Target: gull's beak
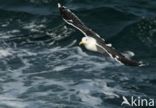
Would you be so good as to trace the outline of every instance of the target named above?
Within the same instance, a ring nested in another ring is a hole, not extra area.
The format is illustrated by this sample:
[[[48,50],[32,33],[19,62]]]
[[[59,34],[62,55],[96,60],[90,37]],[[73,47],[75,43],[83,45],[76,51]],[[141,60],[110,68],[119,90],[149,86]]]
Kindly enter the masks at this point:
[[[78,44],[80,45],[84,44],[82,41]]]

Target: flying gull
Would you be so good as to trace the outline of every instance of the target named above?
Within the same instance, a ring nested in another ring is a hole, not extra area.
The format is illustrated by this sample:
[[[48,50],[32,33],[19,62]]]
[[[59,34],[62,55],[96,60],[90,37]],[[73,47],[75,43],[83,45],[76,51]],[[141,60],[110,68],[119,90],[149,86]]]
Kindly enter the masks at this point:
[[[68,24],[72,26],[77,29],[85,35],[85,38],[84,36],[79,44],[80,45],[84,45],[87,50],[88,48],[88,50],[100,53],[109,55],[112,59],[114,59],[118,62],[125,65],[132,66],[142,66],[142,63],[135,60],[132,60],[131,57],[135,55],[133,53],[129,51],[128,53],[121,53],[114,48],[113,48],[111,44],[107,44],[103,38],[102,38],[95,32],[89,28],[69,9],[59,3],[58,2],[58,7],[61,15],[64,21]]]

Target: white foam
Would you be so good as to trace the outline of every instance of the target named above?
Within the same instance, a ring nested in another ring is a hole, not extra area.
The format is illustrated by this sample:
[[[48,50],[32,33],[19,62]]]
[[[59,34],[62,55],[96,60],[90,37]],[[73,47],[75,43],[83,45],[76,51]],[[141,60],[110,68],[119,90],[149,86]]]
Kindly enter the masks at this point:
[[[88,94],[93,92],[102,93],[106,95],[108,95],[106,96],[110,98],[119,97],[115,92],[119,90],[115,90],[115,88],[112,88],[107,86],[107,82],[104,80],[95,80],[85,79],[87,80],[83,80],[81,84],[77,85],[76,90],[80,91],[80,92]]]
[[[96,106],[101,104],[102,102],[102,100],[100,98],[92,96],[89,94],[82,92],[80,92],[79,95],[80,99],[81,97],[82,102],[88,105],[92,106]]]
[[[20,99],[8,96],[0,96],[0,103],[1,105],[5,105],[9,107],[20,108],[24,108],[28,105],[25,103],[21,101],[23,100],[20,100]]]
[[[58,66],[54,66],[56,67],[52,70],[55,71],[62,71],[68,68],[68,67],[64,65],[60,65]]]
[[[0,49],[0,58],[9,56],[13,53],[11,53],[11,49]]]
[[[37,21],[32,21],[32,22],[25,24],[24,24],[23,28],[31,31],[32,32],[42,32],[42,30],[40,29],[45,28],[45,25],[43,24],[38,24]]]

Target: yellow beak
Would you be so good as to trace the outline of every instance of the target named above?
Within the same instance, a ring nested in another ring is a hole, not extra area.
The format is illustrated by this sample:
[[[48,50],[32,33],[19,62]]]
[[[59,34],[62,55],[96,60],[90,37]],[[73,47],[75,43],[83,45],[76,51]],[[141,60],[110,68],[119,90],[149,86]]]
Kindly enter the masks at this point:
[[[80,45],[84,44],[82,41],[78,44]]]

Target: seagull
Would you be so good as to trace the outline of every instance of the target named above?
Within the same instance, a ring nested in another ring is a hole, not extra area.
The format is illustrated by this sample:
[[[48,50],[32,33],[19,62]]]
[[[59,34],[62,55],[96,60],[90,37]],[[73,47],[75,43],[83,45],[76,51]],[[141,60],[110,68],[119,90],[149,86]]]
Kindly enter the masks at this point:
[[[102,54],[106,54],[107,55],[121,64],[123,64],[129,66],[142,66],[142,62],[140,61],[133,60],[130,58],[134,56],[134,53],[129,51],[126,53],[120,53],[119,51],[112,47],[112,44],[107,44],[103,38],[102,38],[95,32],[91,29],[86,26],[71,10],[64,6],[59,3],[58,4],[58,8],[63,19],[67,24],[72,26],[84,34],[85,37],[82,38],[80,43],[78,44],[80,45],[84,45],[85,48],[90,51],[97,52]]]

